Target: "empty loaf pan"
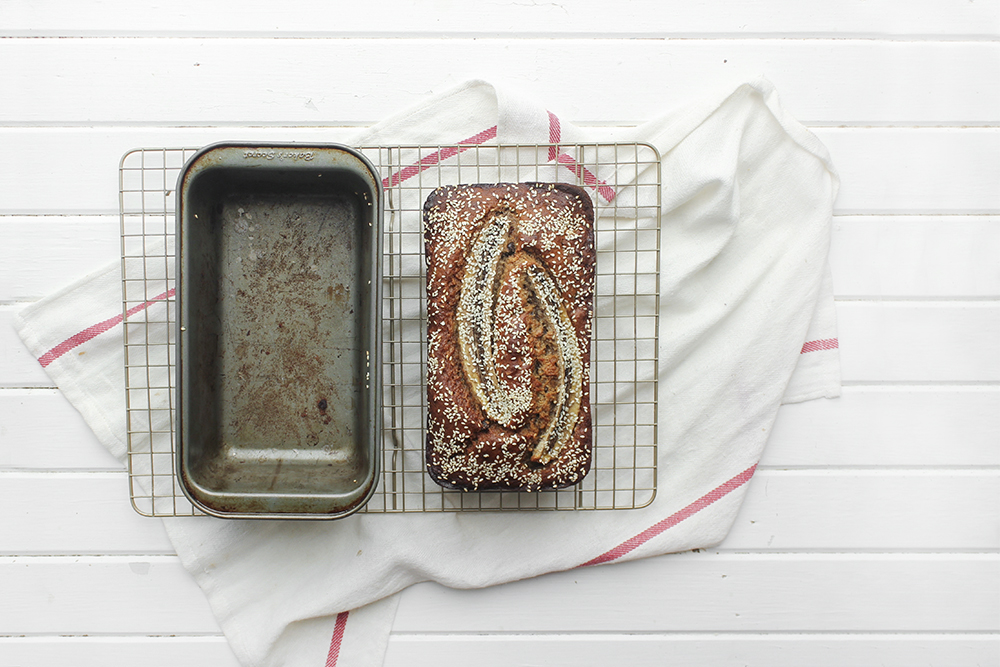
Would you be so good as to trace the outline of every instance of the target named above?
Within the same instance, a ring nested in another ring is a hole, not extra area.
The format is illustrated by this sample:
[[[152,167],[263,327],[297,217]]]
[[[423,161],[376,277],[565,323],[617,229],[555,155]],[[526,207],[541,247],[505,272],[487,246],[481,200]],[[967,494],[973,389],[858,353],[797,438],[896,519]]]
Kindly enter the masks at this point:
[[[252,518],[338,518],[360,509],[374,492],[380,460],[381,357],[381,183],[374,168],[360,153],[342,146],[216,144],[199,151],[185,166],[178,180],[177,237],[178,360],[177,469],[181,487],[196,507],[214,516]]]

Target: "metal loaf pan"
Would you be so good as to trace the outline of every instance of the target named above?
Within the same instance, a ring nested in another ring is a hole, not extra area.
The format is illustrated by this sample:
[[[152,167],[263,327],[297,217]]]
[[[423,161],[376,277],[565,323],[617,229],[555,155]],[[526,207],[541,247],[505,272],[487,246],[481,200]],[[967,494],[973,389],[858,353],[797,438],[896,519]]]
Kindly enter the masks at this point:
[[[177,421],[177,472],[181,488],[195,506],[213,516],[238,518],[339,518],[360,509],[374,492],[380,463],[381,353],[381,182],[374,167],[359,153],[345,146],[214,144],[193,155],[179,175],[177,216],[178,392]]]

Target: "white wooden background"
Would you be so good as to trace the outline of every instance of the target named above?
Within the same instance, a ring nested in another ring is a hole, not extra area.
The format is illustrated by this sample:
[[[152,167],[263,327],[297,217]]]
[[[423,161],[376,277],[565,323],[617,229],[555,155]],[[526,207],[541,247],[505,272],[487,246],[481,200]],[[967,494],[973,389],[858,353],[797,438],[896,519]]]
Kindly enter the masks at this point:
[[[161,3],[0,0],[0,569],[0,667],[54,664],[237,667],[201,594],[184,572],[156,520],[140,518],[128,506],[125,475],[19,342],[8,323],[18,309],[118,256],[117,163],[131,147],[201,145],[218,139],[333,140],[470,77],[515,85],[578,124],[611,127],[635,124],[691,99],[702,87],[741,71],[764,73],[775,83],[786,107],[828,145],[843,180],[834,225],[833,258],[844,380],[843,398],[785,407],[732,533],[718,549],[548,576],[484,591],[458,592],[425,583],[404,593],[386,662],[390,667],[440,665],[442,656],[475,656],[476,665],[1000,665],[1000,21],[999,0],[537,1],[213,2],[182,0]]]

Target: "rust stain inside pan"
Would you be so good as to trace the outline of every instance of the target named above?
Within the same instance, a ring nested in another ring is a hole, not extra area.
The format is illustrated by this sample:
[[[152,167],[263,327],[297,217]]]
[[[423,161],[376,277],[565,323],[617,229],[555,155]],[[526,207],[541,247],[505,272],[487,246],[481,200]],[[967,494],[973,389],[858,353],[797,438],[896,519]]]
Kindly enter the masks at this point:
[[[377,413],[381,404],[378,367],[380,262],[380,182],[373,168],[355,152],[338,146],[259,146],[215,145],[194,156],[181,175],[178,220],[180,330],[179,341],[179,474],[182,487],[197,507],[217,516],[245,517],[334,518],[360,509],[374,490],[381,442]]]

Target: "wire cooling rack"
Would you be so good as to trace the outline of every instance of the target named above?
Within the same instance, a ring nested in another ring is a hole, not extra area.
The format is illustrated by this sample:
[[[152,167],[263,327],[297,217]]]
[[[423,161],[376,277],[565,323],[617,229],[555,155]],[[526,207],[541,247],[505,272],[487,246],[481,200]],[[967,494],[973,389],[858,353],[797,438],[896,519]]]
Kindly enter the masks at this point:
[[[598,510],[639,508],[649,504],[656,495],[656,450],[661,177],[659,155],[651,145],[630,143],[592,144],[489,145],[471,144],[364,147],[360,149],[378,170],[384,185],[383,256],[383,446],[380,478],[374,495],[362,513],[511,510]],[[572,488],[537,492],[467,492],[443,489],[431,481],[424,469],[424,428],[426,421],[426,319],[422,223],[422,204],[433,189],[449,183],[570,182],[587,188],[594,202],[597,252],[595,309],[591,356],[591,394],[594,452],[590,474]],[[131,150],[120,163],[120,193],[127,436],[130,495],[135,511],[148,516],[191,516],[200,514],[183,495],[175,475],[175,348],[174,273],[175,185],[180,169],[198,148],[157,148]]]

